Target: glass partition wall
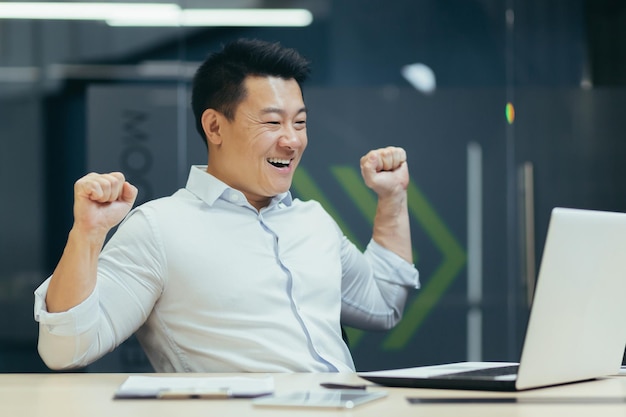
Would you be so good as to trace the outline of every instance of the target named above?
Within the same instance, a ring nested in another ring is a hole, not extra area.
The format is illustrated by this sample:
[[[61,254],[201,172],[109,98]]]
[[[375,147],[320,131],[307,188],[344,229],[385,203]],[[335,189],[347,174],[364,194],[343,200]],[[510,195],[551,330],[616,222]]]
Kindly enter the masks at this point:
[[[35,17],[21,18],[0,11],[0,178],[4,191],[0,219],[0,372],[47,372],[36,352],[37,326],[32,317],[33,290],[52,273],[72,223],[72,183],[89,171],[122,170],[140,189],[138,203],[169,194],[184,185],[189,166],[206,162],[206,149],[195,130],[189,106],[190,79],[199,62],[223,43],[243,36],[276,41],[295,48],[312,61],[313,74],[303,88],[308,111],[309,146],[293,183],[292,193],[301,199],[318,199],[357,246],[364,247],[370,238],[375,199],[360,181],[358,160],[369,149],[393,144],[407,149],[410,169],[409,204],[415,260],[423,287],[409,298],[402,323],[388,332],[368,332],[348,328],[351,348],[358,370],[422,365],[463,360],[517,360],[551,207],[563,206],[623,211],[623,143],[618,129],[626,79],[625,45],[626,7],[611,1],[401,0],[393,2],[348,0],[200,2],[189,1],[165,3],[150,12],[129,11],[116,1],[112,18],[83,4],[80,19]],[[151,371],[138,343],[132,337],[115,351],[87,368],[88,372]],[[255,23],[227,22],[233,15],[218,15],[226,5],[237,12],[261,9],[265,14]],[[295,15],[279,15],[279,8]],[[148,16],[161,21],[146,23]]]

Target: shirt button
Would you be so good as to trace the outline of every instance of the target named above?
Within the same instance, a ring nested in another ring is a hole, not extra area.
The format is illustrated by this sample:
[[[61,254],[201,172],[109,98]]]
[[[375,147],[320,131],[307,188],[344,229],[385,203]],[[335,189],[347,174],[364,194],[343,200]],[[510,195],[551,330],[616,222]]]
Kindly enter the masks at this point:
[[[240,200],[240,195],[237,193],[233,192],[230,197],[233,202],[239,202]]]

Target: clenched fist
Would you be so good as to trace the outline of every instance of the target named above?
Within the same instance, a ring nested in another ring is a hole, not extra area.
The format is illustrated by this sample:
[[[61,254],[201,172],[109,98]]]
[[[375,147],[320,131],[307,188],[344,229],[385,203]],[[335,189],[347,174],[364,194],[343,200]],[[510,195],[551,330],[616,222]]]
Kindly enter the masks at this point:
[[[379,197],[383,197],[400,192],[406,191],[409,181],[409,177],[406,153],[403,148],[389,146],[384,148],[373,150],[369,152],[361,158],[360,162],[361,172],[366,185],[374,191]]]
[[[131,209],[138,193],[138,189],[126,181],[124,175],[118,172],[105,174],[91,173],[79,179],[74,186],[74,228],[90,233],[105,234],[123,220]]]

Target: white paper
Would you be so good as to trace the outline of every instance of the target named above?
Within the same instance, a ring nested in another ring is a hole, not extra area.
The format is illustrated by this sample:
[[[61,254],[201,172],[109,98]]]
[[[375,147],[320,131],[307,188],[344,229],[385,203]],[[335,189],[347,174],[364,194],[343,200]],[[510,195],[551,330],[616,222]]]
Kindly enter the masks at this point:
[[[144,397],[153,397],[162,392],[169,391],[186,391],[193,393],[210,392],[227,391],[230,396],[237,397],[253,397],[273,393],[274,389],[274,378],[270,375],[265,376],[247,377],[199,377],[187,376],[183,377],[173,376],[160,377],[152,376],[129,376],[126,380],[119,388],[116,394],[117,398]]]

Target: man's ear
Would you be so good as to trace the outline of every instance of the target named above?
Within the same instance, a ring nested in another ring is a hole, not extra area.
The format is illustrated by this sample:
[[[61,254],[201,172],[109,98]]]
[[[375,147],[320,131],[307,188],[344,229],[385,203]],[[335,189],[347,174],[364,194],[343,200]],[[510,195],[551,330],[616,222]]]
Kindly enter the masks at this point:
[[[217,145],[221,144],[222,140],[221,129],[224,118],[222,114],[217,111],[213,109],[208,109],[203,112],[201,120],[203,129],[207,139],[207,142],[212,144]]]

